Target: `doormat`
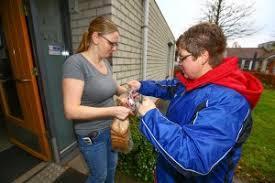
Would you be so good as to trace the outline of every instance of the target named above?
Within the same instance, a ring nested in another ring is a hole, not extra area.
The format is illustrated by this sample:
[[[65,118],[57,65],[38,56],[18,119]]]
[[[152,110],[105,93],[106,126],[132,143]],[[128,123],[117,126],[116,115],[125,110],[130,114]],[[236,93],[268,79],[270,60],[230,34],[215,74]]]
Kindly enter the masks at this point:
[[[6,183],[14,181],[17,178],[28,171],[41,162],[42,161],[32,156],[23,150],[15,146],[13,146],[1,152],[0,153],[0,182]]]
[[[88,176],[72,168],[68,168],[65,172],[60,175],[54,182],[55,183],[84,183],[88,177]]]

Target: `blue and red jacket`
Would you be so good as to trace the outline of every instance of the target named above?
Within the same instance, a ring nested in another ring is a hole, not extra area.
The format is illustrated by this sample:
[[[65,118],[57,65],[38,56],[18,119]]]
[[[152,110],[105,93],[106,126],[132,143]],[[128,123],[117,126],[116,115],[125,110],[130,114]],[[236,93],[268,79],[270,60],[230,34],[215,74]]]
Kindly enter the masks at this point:
[[[177,79],[160,81],[141,81],[141,87],[139,91],[142,95],[152,96],[171,101],[165,116],[157,109],[153,109],[149,111],[141,118],[140,129],[143,134],[152,144],[158,153],[156,169],[156,182],[161,183],[188,182],[232,182],[234,170],[241,156],[241,147],[243,143],[249,135],[252,127],[251,110],[256,104],[262,92],[263,88],[261,84],[256,78],[249,74],[242,72],[238,67],[236,58],[226,58],[223,63],[196,80],[187,80],[180,72],[177,76]]]

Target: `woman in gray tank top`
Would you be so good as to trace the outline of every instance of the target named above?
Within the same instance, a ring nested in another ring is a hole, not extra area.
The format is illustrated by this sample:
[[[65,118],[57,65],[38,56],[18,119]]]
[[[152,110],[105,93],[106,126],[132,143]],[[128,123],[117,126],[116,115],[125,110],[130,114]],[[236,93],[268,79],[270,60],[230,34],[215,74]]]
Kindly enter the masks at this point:
[[[127,90],[123,87],[118,85],[112,77],[112,73],[111,68],[106,58],[111,57],[113,52],[117,50],[119,38],[119,34],[117,26],[109,19],[105,17],[98,17],[89,24],[88,32],[85,32],[76,54],[73,55],[66,60],[63,67],[63,94],[65,115],[67,119],[73,120],[74,124],[74,130],[82,153],[90,170],[90,174],[86,182],[95,183],[105,182],[110,183],[114,182],[115,171],[118,157],[117,152],[113,151],[111,147],[110,134],[110,125],[114,117],[122,120],[126,118],[130,112],[130,109],[120,106],[114,106],[113,96],[122,94]]]

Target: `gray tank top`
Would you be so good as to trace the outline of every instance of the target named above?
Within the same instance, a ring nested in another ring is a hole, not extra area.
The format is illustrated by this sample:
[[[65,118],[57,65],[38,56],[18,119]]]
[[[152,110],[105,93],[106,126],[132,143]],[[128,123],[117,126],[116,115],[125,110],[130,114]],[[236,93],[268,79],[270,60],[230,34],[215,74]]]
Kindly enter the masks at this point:
[[[98,71],[82,54],[78,53],[69,57],[65,62],[63,66],[63,78],[71,78],[78,79],[84,81],[84,88],[81,100],[81,105],[87,106],[98,107],[109,107],[114,105],[113,95],[115,95],[117,89],[117,85],[115,81],[112,77],[111,67],[107,60],[104,61],[108,71],[106,75],[103,74]],[[110,127],[112,120],[110,117],[105,119],[95,120],[74,120],[74,125],[75,133],[82,135],[87,135],[89,132]]]

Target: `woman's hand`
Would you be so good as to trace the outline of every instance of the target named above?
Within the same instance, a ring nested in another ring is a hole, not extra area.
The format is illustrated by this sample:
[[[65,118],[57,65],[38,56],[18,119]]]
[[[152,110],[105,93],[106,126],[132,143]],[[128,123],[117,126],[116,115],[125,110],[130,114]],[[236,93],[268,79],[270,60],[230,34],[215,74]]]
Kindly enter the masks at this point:
[[[118,97],[117,97],[116,101],[117,99],[117,105],[119,106],[123,106],[129,108],[128,103],[128,95],[127,94],[123,94],[121,95]]]
[[[113,108],[113,115],[114,117],[119,119],[121,120],[125,120],[127,118],[131,111],[130,109],[122,106],[116,106],[114,107]]]
[[[156,108],[156,106],[154,102],[148,98],[146,97],[144,97],[144,99],[142,103],[142,105],[141,103],[138,107],[138,113],[142,116],[143,116],[150,110]]]
[[[125,93],[127,93],[127,88],[125,86],[117,85],[117,88],[116,95],[119,96]],[[126,86],[127,86],[127,85],[126,84]]]

